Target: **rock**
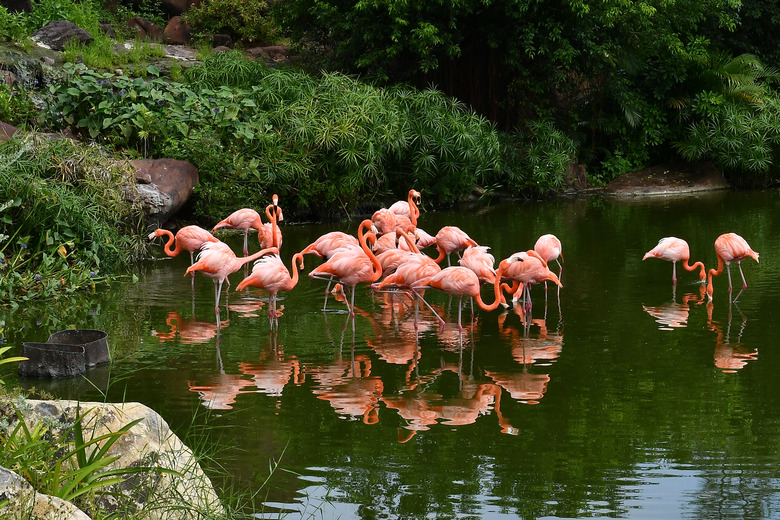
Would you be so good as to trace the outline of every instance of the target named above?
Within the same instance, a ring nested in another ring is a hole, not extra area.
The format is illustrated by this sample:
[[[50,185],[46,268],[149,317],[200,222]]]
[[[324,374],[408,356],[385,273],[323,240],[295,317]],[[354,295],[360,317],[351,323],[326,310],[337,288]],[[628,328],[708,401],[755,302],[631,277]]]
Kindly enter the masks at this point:
[[[190,449],[174,434],[161,416],[141,403],[120,404],[67,401],[45,401],[27,400],[20,406],[14,401],[14,406],[20,411],[28,425],[44,424],[51,429],[63,424],[72,425],[79,413],[82,417],[85,440],[97,438],[104,434],[117,431],[137,419],[142,420],[117,439],[105,456],[120,456],[105,469],[148,467],[170,470],[176,473],[154,471],[126,474],[122,482],[109,487],[105,493],[98,492],[95,505],[100,511],[122,517],[132,517],[141,520],[192,520],[225,514],[223,508],[208,477],[195,459]],[[15,426],[12,418],[10,427]]]
[[[170,16],[175,16],[180,15],[188,11],[192,4],[192,0],[160,0],[160,6],[164,12]]]
[[[192,194],[194,186],[198,184],[199,178],[197,168],[187,161],[168,159],[146,159],[130,161],[130,165],[135,171],[136,184],[132,193],[126,192],[126,197],[140,201],[145,212],[149,216],[150,224],[156,227],[161,227],[172,216],[179,211]]]
[[[289,50],[287,46],[279,45],[275,45],[273,46],[266,46],[250,48],[246,50],[246,53],[249,58],[254,60],[261,59],[270,65],[289,62]]]
[[[13,471],[0,467],[0,502],[8,498],[9,502],[5,507],[0,508],[0,515],[4,518],[33,518],[43,520],[90,520],[89,516],[72,504],[62,499],[41,493],[37,493],[27,481]]]
[[[4,122],[0,121],[0,143],[4,142],[10,139],[18,130],[17,128],[11,125]]]
[[[176,45],[184,45],[189,43],[191,36],[191,27],[189,23],[184,22],[181,16],[174,16],[169,21],[163,33],[163,41],[166,43]]]
[[[11,87],[15,86],[18,81],[17,77],[12,71],[6,70],[0,70],[0,80],[8,86]]]
[[[71,40],[76,40],[86,44],[91,42],[95,39],[87,31],[66,20],[55,20],[34,32],[31,36],[31,40],[55,50],[63,51],[67,42]]]
[[[725,189],[729,189],[729,184],[714,164],[708,162],[657,165],[625,174],[608,183],[604,191],[608,194],[624,196],[653,195],[666,195]]]
[[[126,25],[130,30],[135,32],[141,39],[154,41],[155,42],[163,42],[163,30],[155,24],[141,17],[134,17],[126,20]]]

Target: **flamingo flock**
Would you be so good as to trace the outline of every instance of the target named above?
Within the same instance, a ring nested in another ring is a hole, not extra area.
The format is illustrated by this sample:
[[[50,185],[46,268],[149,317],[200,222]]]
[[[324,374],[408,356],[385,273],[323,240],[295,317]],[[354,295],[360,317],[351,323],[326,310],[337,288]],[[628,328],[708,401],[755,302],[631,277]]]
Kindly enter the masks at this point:
[[[426,305],[438,319],[443,331],[444,321],[425,299],[426,290],[434,290],[458,297],[458,331],[463,332],[461,309],[463,297],[469,297],[474,320],[474,300],[485,312],[509,306],[507,295],[515,305],[520,301],[527,312],[532,306],[531,291],[532,285],[551,282],[562,288],[563,255],[561,242],[554,234],[541,235],[532,249],[517,252],[497,262],[488,247],[479,243],[458,227],[445,225],[433,236],[419,227],[421,194],[412,188],[407,198],[375,212],[372,217],[361,222],[355,236],[336,231],[324,234],[292,257],[289,271],[280,258],[282,235],[279,225],[283,214],[276,194],[264,212],[269,222],[263,222],[259,213],[250,208],[240,209],[215,225],[211,232],[196,226],[186,226],[174,234],[160,228],[149,234],[148,239],[167,237],[164,253],[173,257],[184,251],[190,252],[191,264],[184,273],[194,276],[195,270],[213,279],[215,286],[215,313],[219,327],[220,298],[223,282],[230,286],[228,277],[250,262],[254,262],[251,274],[246,274],[236,288],[256,287],[269,292],[268,318],[271,329],[278,327],[277,295],[294,289],[304,268],[304,255],[313,255],[323,261],[308,273],[309,278],[327,280],[324,309],[333,284],[354,323],[356,286],[367,283],[375,292],[390,292],[410,299],[415,309],[415,328],[420,304]],[[726,233],[714,241],[718,267],[707,272],[701,261],[690,264],[690,249],[686,241],[675,237],[662,238],[642,259],[655,258],[673,262],[672,281],[677,282],[676,264],[679,260],[685,270],[699,270],[699,281],[707,284],[706,294],[713,299],[713,277],[722,274],[725,265],[729,281],[729,296],[732,292],[730,266],[736,261],[743,283],[735,302],[748,286],[740,262],[750,257],[758,262],[759,255],[736,233]],[[213,234],[224,227],[243,231],[243,257],[239,257]],[[260,250],[249,256],[249,229],[257,231]],[[482,299],[482,285],[493,285],[493,301],[489,304]],[[547,267],[552,261],[558,265],[557,275]],[[421,250],[434,247],[437,255],[427,255]],[[458,265],[453,265],[452,253],[458,256]],[[447,267],[440,266],[446,257]]]

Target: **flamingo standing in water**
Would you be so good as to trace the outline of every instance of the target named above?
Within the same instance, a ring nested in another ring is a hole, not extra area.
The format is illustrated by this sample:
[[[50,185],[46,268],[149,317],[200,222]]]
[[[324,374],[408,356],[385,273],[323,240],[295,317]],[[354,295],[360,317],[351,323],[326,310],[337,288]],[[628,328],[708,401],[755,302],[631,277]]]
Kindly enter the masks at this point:
[[[649,258],[658,258],[662,260],[671,261],[673,264],[673,273],[672,278],[673,284],[677,284],[676,269],[676,263],[682,260],[682,266],[689,271],[693,271],[698,267],[700,271],[699,275],[700,283],[704,282],[706,277],[704,264],[699,260],[692,265],[689,264],[690,256],[689,244],[685,240],[675,237],[666,237],[660,239],[657,245],[643,256],[642,260]]]
[[[240,230],[244,233],[243,252],[244,256],[248,256],[248,233],[249,229],[261,230],[263,226],[263,222],[258,212],[250,208],[243,208],[236,211],[215,225],[212,230],[213,233],[222,228],[231,228]]]
[[[279,291],[289,292],[297,285],[299,278],[298,269],[304,269],[303,253],[296,253],[292,259],[292,276],[278,255],[267,256],[256,260],[251,274],[242,280],[237,287],[237,292],[248,286],[264,289],[270,293],[269,318],[272,329],[275,324],[278,328],[277,295]]]
[[[382,274],[382,269],[381,265],[367,244],[367,235],[363,232],[373,228],[373,222],[367,218],[358,226],[358,241],[361,247],[360,251],[352,248],[338,250],[325,262],[310,272],[308,277],[315,278],[325,278],[329,280],[336,279],[341,283],[342,287],[346,286],[351,289],[351,303],[347,303],[350,315],[354,319],[354,308],[355,288],[358,283],[372,283],[378,280]]]
[[[471,270],[462,266],[450,266],[428,277],[419,280],[411,285],[412,290],[422,299],[418,291],[429,288],[436,289],[449,294],[458,296],[458,331],[462,334],[463,330],[461,314],[462,296],[468,296],[475,300],[480,308],[487,311],[495,310],[500,302],[500,289],[499,285],[500,275],[498,275],[494,284],[495,300],[492,304],[486,304],[482,299],[480,291],[481,286],[478,276]],[[439,317],[443,329],[444,321]]]
[[[258,239],[260,244],[260,248],[263,249],[270,247],[276,247],[280,248],[282,243],[282,236],[278,223],[283,220],[283,213],[281,207],[278,206],[278,195],[274,194],[272,198],[272,204],[267,206],[265,212],[269,222],[263,224],[262,228],[258,230]]]
[[[718,265],[717,269],[709,269],[708,274],[707,293],[710,301],[713,299],[713,287],[712,278],[721,274],[725,263],[729,280],[729,297],[732,293],[732,284],[730,272],[730,264],[735,261],[739,267],[743,283],[742,289],[732,301],[736,301],[745,289],[747,285],[741,266],[741,261],[747,258],[752,258],[759,263],[759,254],[751,249],[745,239],[734,233],[727,233],[719,236],[715,241],[714,246],[718,261]]]
[[[562,272],[562,263],[563,259],[562,252],[562,245],[560,240],[553,234],[546,234],[539,237],[533,248],[543,259],[547,263],[554,261],[558,264],[559,268],[558,278],[560,280]]]
[[[190,264],[194,264],[194,252],[199,251],[204,243],[209,242],[216,242],[220,241],[208,231],[196,225],[189,225],[178,230],[175,237],[171,231],[165,229],[159,228],[150,233],[147,237],[151,240],[158,237],[167,236],[168,239],[163,249],[166,255],[173,258],[183,251],[188,251],[191,259]],[[193,278],[195,273],[192,273]]]
[[[457,227],[453,226],[445,226],[436,234],[436,247],[439,252],[439,256],[435,259],[436,263],[441,263],[446,255],[449,266],[450,264],[450,253],[460,251],[470,246],[474,247],[478,246],[477,242],[470,238],[464,231]]]
[[[258,239],[261,244],[261,250],[271,246],[274,236],[262,221],[260,214],[252,208],[243,208],[234,212],[214,226],[212,233],[221,228],[231,228],[243,231],[244,237],[243,250],[244,256],[248,256],[248,233],[249,229],[254,229],[258,231]],[[278,207],[278,196],[274,194],[273,199],[274,215],[276,215]],[[270,221],[272,217],[269,212],[269,208],[266,208],[266,214]],[[281,211],[279,208],[279,216],[281,216]],[[281,238],[278,243],[281,244]],[[263,242],[264,238],[266,242]]]
[[[496,277],[496,272],[493,266],[495,262],[494,256],[487,251],[491,248],[485,246],[469,246],[464,251],[459,263],[460,265],[468,268],[475,272],[482,283],[494,284]]]
[[[199,270],[206,276],[213,279],[215,287],[215,312],[218,326],[220,325],[219,312],[219,307],[222,285],[229,275],[237,271],[245,264],[270,253],[278,253],[278,248],[269,248],[261,250],[249,256],[238,258],[228,245],[218,241],[205,243],[197,257],[197,261],[188,268],[185,275]]]
[[[512,288],[503,283],[502,288],[507,289],[512,293],[516,295],[521,289],[523,294],[522,298],[525,304],[526,309],[531,309],[531,301],[530,288],[532,284],[550,281],[561,287],[563,286],[557,276],[549,270],[545,261],[535,250],[529,250],[528,251],[515,253],[508,258],[500,262],[499,269],[503,274],[504,277],[514,281]]]

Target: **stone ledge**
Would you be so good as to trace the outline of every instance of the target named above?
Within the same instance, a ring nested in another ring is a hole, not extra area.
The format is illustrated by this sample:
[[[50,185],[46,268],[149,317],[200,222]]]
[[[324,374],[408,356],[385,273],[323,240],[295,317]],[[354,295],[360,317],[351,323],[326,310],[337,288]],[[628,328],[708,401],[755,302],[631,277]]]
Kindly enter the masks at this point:
[[[696,163],[664,164],[646,168],[625,174],[608,183],[602,193],[618,196],[665,196],[729,189],[730,186],[716,166],[708,162]]]

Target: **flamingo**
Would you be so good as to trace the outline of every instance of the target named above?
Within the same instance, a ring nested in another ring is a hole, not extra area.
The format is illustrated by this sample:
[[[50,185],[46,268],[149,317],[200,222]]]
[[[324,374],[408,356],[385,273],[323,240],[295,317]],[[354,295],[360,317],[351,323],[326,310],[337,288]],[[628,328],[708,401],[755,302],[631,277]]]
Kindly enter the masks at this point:
[[[248,208],[243,208],[234,212],[226,218],[216,224],[212,230],[212,233],[221,228],[230,228],[242,230],[244,235],[243,250],[244,257],[248,255],[248,229],[254,229],[259,230],[263,228],[263,223],[259,214],[254,209]]]
[[[707,293],[710,301],[713,299],[713,287],[712,278],[721,274],[725,263],[729,280],[729,296],[732,292],[732,284],[730,272],[730,264],[735,261],[739,267],[743,283],[742,288],[733,301],[736,301],[745,289],[747,285],[741,266],[741,261],[749,257],[759,263],[759,254],[751,249],[745,239],[734,233],[727,233],[719,236],[715,241],[714,246],[718,261],[718,265],[717,269],[709,269],[708,274]]]
[[[189,225],[178,230],[175,237],[171,231],[159,228],[150,233],[147,237],[151,240],[158,237],[167,236],[168,239],[163,249],[166,255],[173,258],[183,251],[188,251],[191,259],[190,264],[194,264],[194,252],[199,251],[204,243],[209,242],[216,242],[220,241],[208,231],[196,225]],[[195,273],[192,273],[193,278]]]
[[[563,261],[561,241],[554,234],[546,234],[539,237],[533,248],[544,260],[547,263],[554,261],[558,264],[559,268],[558,278],[560,280],[562,272],[562,266],[561,262]]]
[[[269,248],[261,250],[249,256],[238,258],[228,245],[218,241],[205,243],[197,257],[197,261],[188,268],[185,275],[199,270],[206,276],[213,279],[215,287],[215,311],[218,327],[220,323],[219,316],[219,307],[222,285],[229,275],[239,270],[243,265],[269,253],[278,253],[278,248]]]
[[[450,266],[431,276],[423,278],[411,284],[411,289],[422,299],[418,291],[422,289],[433,288],[452,295],[457,295],[459,299],[458,308],[458,330],[462,335],[463,329],[461,315],[462,296],[469,296],[476,301],[479,307],[487,311],[495,310],[500,302],[499,276],[494,284],[495,294],[495,301],[489,305],[482,300],[480,290],[481,286],[477,275],[468,268],[461,266]],[[439,317],[443,329],[444,321]]]
[[[356,237],[340,231],[333,231],[325,234],[321,236],[301,251],[301,255],[310,254],[314,254],[322,258],[328,259],[336,250],[344,248],[360,248],[360,245]]]
[[[277,304],[277,295],[279,291],[289,292],[297,285],[299,278],[298,269],[304,269],[303,253],[296,253],[292,259],[292,276],[278,255],[266,256],[255,261],[251,274],[242,280],[237,287],[237,292],[248,286],[264,289],[270,293],[269,318],[271,326],[278,325]]]
[[[464,251],[462,257],[459,261],[460,265],[468,268],[475,272],[482,283],[486,283],[493,284],[496,279],[496,273],[494,267],[495,260],[492,254],[488,253],[489,247],[485,246],[469,246]]]
[[[269,222],[264,224],[258,231],[258,239],[260,244],[260,248],[263,249],[270,247],[281,247],[282,241],[281,231],[278,225],[279,221],[283,221],[283,213],[281,207],[278,206],[278,195],[274,194],[272,198],[272,204],[267,206],[265,212]]]
[[[342,286],[347,286],[352,290],[351,303],[347,303],[350,315],[354,319],[354,306],[355,288],[358,283],[373,283],[381,277],[382,271],[381,265],[367,244],[367,236],[363,230],[373,229],[373,222],[368,219],[362,221],[358,228],[358,240],[362,250],[348,249],[338,250],[325,262],[310,272],[309,277],[313,278],[326,277],[339,280]]]
[[[693,271],[698,267],[700,271],[699,275],[700,283],[704,282],[706,277],[704,264],[699,260],[692,265],[689,264],[690,254],[689,245],[685,240],[675,237],[666,237],[660,239],[657,245],[643,256],[642,260],[649,258],[658,258],[662,260],[671,261],[673,264],[673,273],[672,278],[673,284],[677,284],[676,269],[676,263],[682,260],[682,266],[689,271]]]
[[[545,261],[535,250],[529,250],[528,251],[515,253],[508,258],[500,262],[499,269],[507,279],[513,280],[515,283],[510,290],[516,294],[522,288],[523,296],[523,300],[527,309],[530,309],[531,303],[530,288],[532,284],[550,281],[561,287],[563,286],[557,276],[549,270]],[[505,283],[502,288],[509,288]]]
[[[435,260],[439,264],[446,257],[450,266],[450,253],[457,252],[462,250],[469,246],[478,246],[477,242],[472,239],[463,231],[459,228],[454,226],[445,226],[436,234],[436,247],[440,253]]]
[[[388,209],[397,215],[401,215],[407,217],[415,223],[419,217],[420,214],[419,207],[421,195],[418,191],[411,189],[408,193],[407,201],[400,200],[391,205]]]

